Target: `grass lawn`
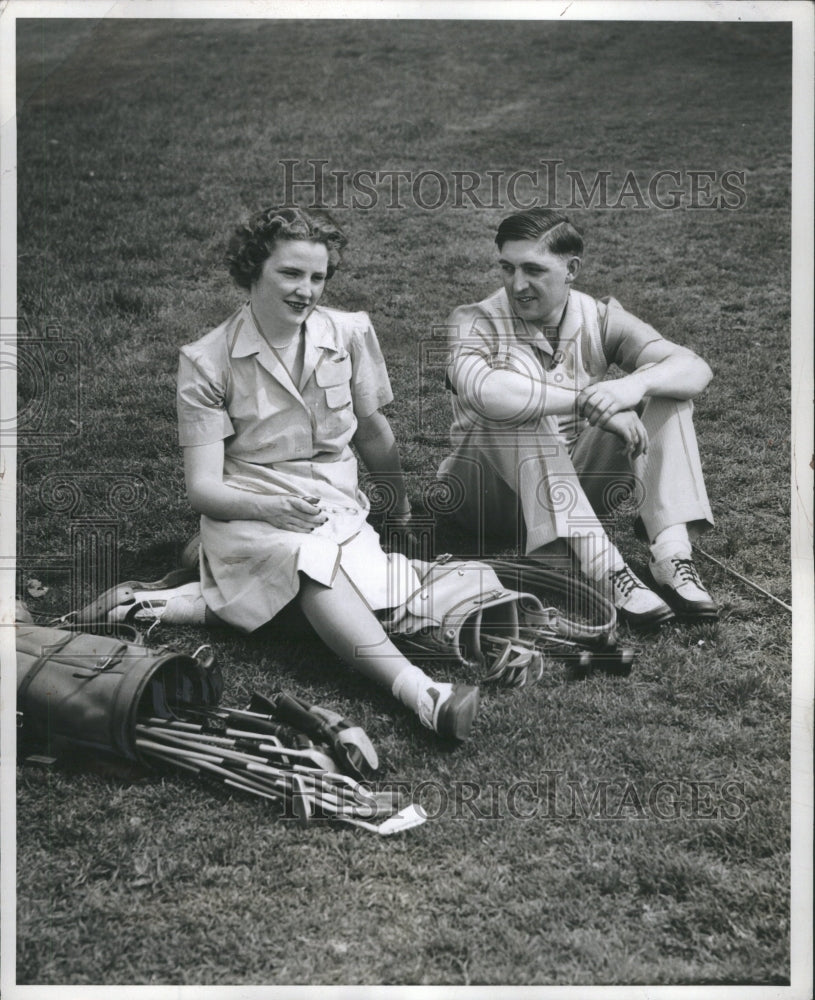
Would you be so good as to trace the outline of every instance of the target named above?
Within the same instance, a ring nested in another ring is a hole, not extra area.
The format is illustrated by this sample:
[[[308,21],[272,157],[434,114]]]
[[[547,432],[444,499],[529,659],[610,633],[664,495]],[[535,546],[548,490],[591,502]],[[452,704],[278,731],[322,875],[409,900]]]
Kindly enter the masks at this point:
[[[483,298],[500,284],[491,240],[497,223],[511,209],[505,178],[559,159],[560,205],[570,201],[569,170],[588,182],[607,170],[610,207],[575,207],[588,246],[579,288],[608,295],[711,363],[716,380],[696,402],[695,421],[717,525],[704,547],[784,600],[790,601],[790,25],[652,23],[35,20],[18,22],[18,313],[21,320],[18,503],[20,588],[36,577],[49,591],[28,601],[35,610],[67,611],[87,580],[72,574],[76,540],[90,525],[116,544],[113,575],[151,577],[172,567],[197,522],[184,497],[174,398],[177,349],[222,321],[242,301],[220,263],[229,230],[247,212],[283,197],[286,159],[296,181],[309,176],[308,158],[326,160],[326,171],[379,172],[362,207],[337,207],[351,243],[325,303],[372,314],[397,397],[389,412],[417,508],[445,451],[450,407],[432,350],[433,332],[454,305]],[[276,817],[274,807],[212,790],[183,775],[107,768],[88,759],[55,769],[18,767],[17,983],[23,984],[785,984],[790,978],[790,616],[702,560],[699,564],[723,610],[718,633],[672,627],[653,637],[626,636],[639,653],[632,676],[569,682],[557,661],[535,688],[486,692],[472,741],[451,752],[383,694],[351,675],[312,637],[269,628],[249,637],[214,629],[210,637],[226,677],[225,704],[280,687],[342,712],[366,729],[386,762],[386,780],[405,782],[433,816],[425,826],[390,840],[323,824],[302,828]],[[484,179],[480,201],[435,198],[434,178],[396,205],[383,171],[496,172],[502,187],[494,203]],[[632,193],[614,208],[629,171],[643,189],[659,170],[679,172],[682,207],[664,210]],[[692,207],[689,193],[694,169],[714,176],[703,202],[722,196],[721,175],[741,171],[725,208]],[[623,519],[617,526],[621,547],[640,568],[645,555]],[[196,648],[201,632],[163,627],[160,640]],[[527,200],[534,185],[521,177],[514,195]]]

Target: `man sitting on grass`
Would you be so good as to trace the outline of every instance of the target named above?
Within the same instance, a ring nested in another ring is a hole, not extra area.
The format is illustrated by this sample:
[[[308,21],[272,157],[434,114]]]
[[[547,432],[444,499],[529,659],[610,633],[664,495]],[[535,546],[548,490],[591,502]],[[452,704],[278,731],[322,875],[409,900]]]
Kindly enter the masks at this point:
[[[448,373],[454,412],[452,431],[454,453],[443,461],[438,476],[459,485],[464,499],[455,516],[474,531],[506,524],[517,510],[522,517],[526,554],[545,558],[567,541],[586,575],[611,597],[622,620],[643,628],[655,627],[678,616],[687,621],[713,620],[718,614],[716,605],[704,588],[693,563],[690,536],[713,525],[692,420],[693,398],[706,388],[713,374],[708,365],[693,352],[666,339],[611,298],[596,300],[572,287],[581,269],[583,238],[563,213],[536,207],[503,219],[495,236],[505,286],[481,302],[456,308],[449,319],[451,352]],[[637,506],[637,533],[650,544],[649,572],[658,595],[635,576],[609,538],[599,519],[633,491]],[[604,378],[613,364],[627,373],[616,379]]]

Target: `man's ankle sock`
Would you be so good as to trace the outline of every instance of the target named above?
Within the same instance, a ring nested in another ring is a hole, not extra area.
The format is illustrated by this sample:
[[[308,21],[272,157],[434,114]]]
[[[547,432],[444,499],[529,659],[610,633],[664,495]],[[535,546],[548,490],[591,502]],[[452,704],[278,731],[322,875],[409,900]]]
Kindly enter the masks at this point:
[[[596,582],[605,581],[610,573],[623,568],[627,564],[618,550],[605,535],[587,535],[571,538],[570,542],[578,558],[582,572],[589,579]]]
[[[688,534],[687,525],[683,523],[669,526],[657,534],[650,546],[651,555],[654,561],[658,562],[669,557],[679,556],[685,558],[690,558],[692,554],[691,542]]]

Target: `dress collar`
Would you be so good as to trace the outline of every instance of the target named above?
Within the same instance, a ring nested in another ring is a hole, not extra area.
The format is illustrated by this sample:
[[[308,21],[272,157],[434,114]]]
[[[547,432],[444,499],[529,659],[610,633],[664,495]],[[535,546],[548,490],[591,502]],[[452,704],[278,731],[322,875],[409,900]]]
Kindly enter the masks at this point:
[[[268,349],[268,344],[258,329],[249,303],[247,302],[239,312],[230,351],[232,357],[239,358],[261,353],[264,348]],[[324,312],[317,307],[304,323],[306,350],[310,347],[339,350],[336,331]]]
[[[294,396],[299,399],[300,393],[321,361],[325,350],[336,352],[340,350],[336,328],[326,313],[316,308],[305,322],[303,370],[297,387],[292,381],[289,372],[258,330],[248,302],[239,312],[230,350],[233,359],[256,355],[259,363],[271,374]]]

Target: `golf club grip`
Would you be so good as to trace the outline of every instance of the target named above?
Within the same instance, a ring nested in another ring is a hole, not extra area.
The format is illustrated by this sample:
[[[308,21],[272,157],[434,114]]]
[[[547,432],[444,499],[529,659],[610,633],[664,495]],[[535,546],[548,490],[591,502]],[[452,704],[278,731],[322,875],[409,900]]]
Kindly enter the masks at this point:
[[[257,733],[272,736],[279,736],[282,730],[281,725],[259,718],[251,718],[249,721],[244,714],[225,709],[229,716],[228,722],[234,726],[243,727],[247,725],[251,725],[253,731]]]
[[[282,721],[305,733],[325,739],[329,735],[325,725],[288,694],[282,692],[274,698],[274,715]]]

